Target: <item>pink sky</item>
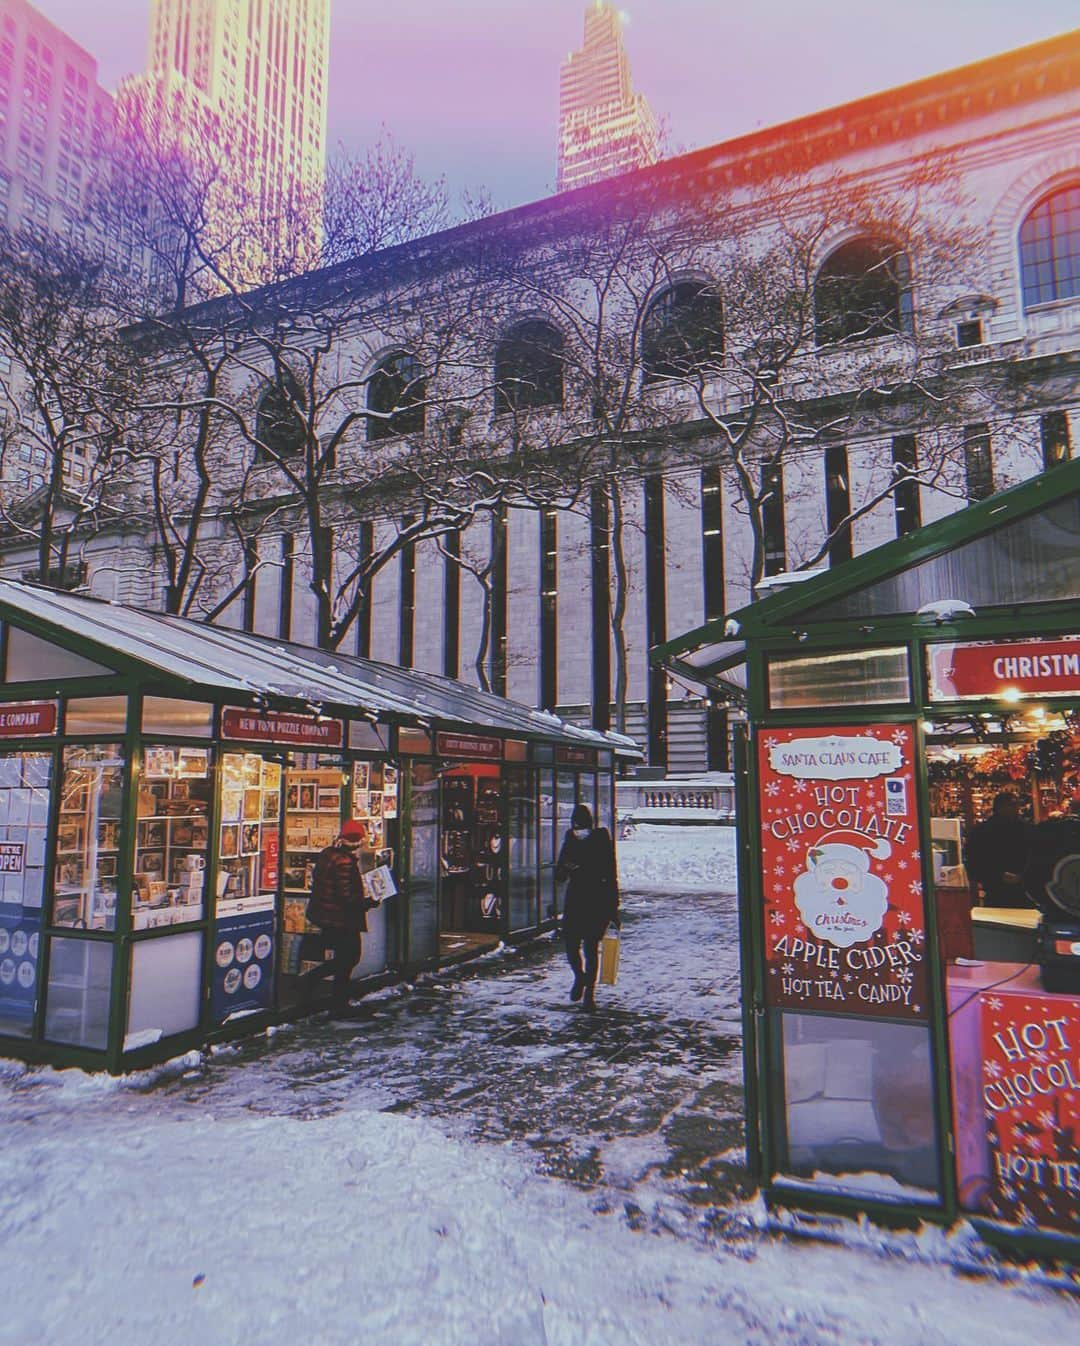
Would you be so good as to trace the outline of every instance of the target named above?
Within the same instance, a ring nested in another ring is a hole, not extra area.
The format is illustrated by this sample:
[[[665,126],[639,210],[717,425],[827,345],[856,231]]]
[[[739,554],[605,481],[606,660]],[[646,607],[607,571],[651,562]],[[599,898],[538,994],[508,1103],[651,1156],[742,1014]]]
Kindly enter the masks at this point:
[[[627,0],[627,41],[635,82],[667,124],[676,147],[702,146],[1068,30],[1076,25],[1076,0],[852,0]],[[357,148],[376,136],[381,122],[414,151],[424,173],[445,173],[453,187],[488,186],[497,204],[505,206],[544,195],[553,188],[559,63],[582,39],[584,0],[333,0],[329,122],[331,139]],[[150,0],[36,0],[38,8],[96,56],[106,87],[144,65]]]

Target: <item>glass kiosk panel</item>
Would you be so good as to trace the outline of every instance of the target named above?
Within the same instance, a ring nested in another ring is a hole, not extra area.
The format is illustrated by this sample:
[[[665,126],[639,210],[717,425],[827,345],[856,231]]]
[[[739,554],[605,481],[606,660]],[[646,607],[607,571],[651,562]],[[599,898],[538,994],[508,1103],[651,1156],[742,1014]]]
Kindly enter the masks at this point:
[[[125,762],[122,745],[116,743],[72,745],[64,749],[56,839],[52,925],[84,929],[113,930],[116,924],[117,870],[120,840]]]
[[[0,753],[0,1034],[29,1038],[32,1028],[39,973],[46,834],[53,755],[47,753]]]

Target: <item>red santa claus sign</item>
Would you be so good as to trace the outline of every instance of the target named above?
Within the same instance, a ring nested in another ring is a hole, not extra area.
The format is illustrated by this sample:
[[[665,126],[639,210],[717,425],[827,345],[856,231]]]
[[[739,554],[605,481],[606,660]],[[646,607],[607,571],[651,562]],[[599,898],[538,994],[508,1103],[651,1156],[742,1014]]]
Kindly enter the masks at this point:
[[[915,814],[914,733],[910,725],[764,730],[758,748],[767,979],[766,1000],[770,1006],[919,1020],[928,1018],[922,869]]]

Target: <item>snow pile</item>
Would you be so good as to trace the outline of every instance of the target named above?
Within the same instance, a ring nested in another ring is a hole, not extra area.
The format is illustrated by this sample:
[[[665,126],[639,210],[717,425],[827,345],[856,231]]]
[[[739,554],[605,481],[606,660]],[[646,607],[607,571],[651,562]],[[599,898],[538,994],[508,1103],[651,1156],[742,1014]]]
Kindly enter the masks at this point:
[[[628,836],[619,838],[617,845],[620,885],[624,891],[683,893],[731,893],[736,891],[735,829],[731,826],[643,824],[636,826]]]

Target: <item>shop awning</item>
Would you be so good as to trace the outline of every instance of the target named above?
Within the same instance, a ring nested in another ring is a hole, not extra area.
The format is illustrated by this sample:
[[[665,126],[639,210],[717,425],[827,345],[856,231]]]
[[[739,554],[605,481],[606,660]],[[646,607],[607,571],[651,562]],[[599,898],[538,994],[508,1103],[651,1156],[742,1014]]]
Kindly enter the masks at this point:
[[[439,724],[462,726],[512,737],[547,740],[611,751],[625,757],[641,755],[635,744],[627,738],[572,725],[553,715],[438,675],[287,642],[18,581],[0,580],[0,619],[12,619],[38,635],[123,674],[146,670],[184,695],[217,694],[289,709],[343,711],[424,726]]]

